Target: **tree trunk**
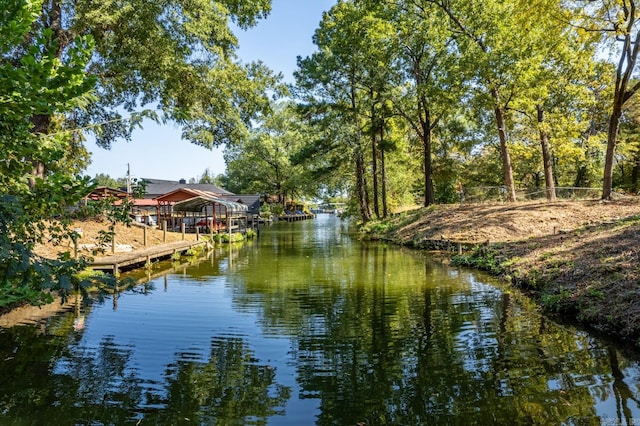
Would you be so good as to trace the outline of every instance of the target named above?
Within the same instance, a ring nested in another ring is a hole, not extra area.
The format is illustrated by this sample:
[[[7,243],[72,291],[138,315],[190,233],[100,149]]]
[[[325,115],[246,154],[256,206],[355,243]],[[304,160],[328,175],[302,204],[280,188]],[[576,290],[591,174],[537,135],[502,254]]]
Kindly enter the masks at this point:
[[[617,98],[623,94],[616,93],[612,112],[610,116],[607,135],[607,148],[605,157],[602,198],[604,200],[611,199],[613,187],[613,167],[619,124],[622,113],[622,101]]]
[[[358,198],[361,219],[365,224],[371,220],[371,213],[369,207],[365,175],[364,156],[360,131],[357,130],[354,136],[354,151],[353,151],[356,168],[356,190]],[[355,79],[352,77],[350,89],[350,97],[353,126],[355,129],[359,129],[359,123],[356,99],[356,88]]]
[[[383,213],[383,218],[386,218],[388,215],[387,192],[386,179],[386,173],[385,154],[383,141],[384,133],[384,120],[380,130],[380,141],[381,147],[380,151],[381,173],[381,189]]]
[[[495,113],[500,143],[503,169],[504,182],[506,189],[506,201],[511,202],[515,202],[516,200],[515,188],[509,150],[508,151],[506,132],[504,118],[504,112],[500,106],[500,99],[498,90],[494,88],[491,92],[495,102]]]
[[[363,200],[364,204],[363,207],[366,211],[366,220],[368,221],[373,218],[371,211],[370,204],[371,200],[369,186],[366,173],[367,173],[366,164],[364,157],[364,148],[360,147],[362,150],[360,158],[361,160],[361,179],[364,196],[363,194]]]
[[[547,200],[552,201],[556,199],[556,194],[553,173],[553,165],[550,152],[548,132],[543,128],[544,120],[544,111],[541,105],[537,105],[537,113],[540,136],[540,141],[542,153],[545,180],[546,196]]]
[[[47,135],[49,131],[51,116],[46,114],[33,115],[30,120],[33,125],[31,129],[31,133],[36,134]],[[45,169],[45,164],[39,159],[35,158],[31,158],[27,160],[30,161],[33,166],[32,173],[31,171],[32,176],[28,180],[30,188],[34,188],[36,183],[36,179],[44,179],[46,170]]]
[[[424,189],[425,196],[424,201],[424,206],[426,207],[435,203],[435,195],[433,183],[432,147],[431,120],[430,112],[425,103],[424,108],[424,116],[421,121],[423,145]]]
[[[633,192],[637,194],[638,190],[638,183],[640,175],[640,152],[637,152],[635,156],[632,170],[631,175],[631,188]]]
[[[360,209],[361,218],[364,223],[371,221],[371,216],[368,203],[368,198],[366,192],[366,183],[364,175],[365,171],[364,164],[364,160],[360,149],[356,149],[355,155],[356,169],[356,181],[357,191]]]
[[[625,7],[621,9],[623,13],[622,18],[625,25],[623,36],[618,39],[623,40],[623,44],[616,70],[616,76],[613,100],[607,135],[607,146],[604,169],[602,199],[611,199],[613,188],[613,171],[615,151],[620,121],[624,105],[635,93],[640,87],[640,82],[635,82],[631,88],[629,86],[640,50],[640,32],[637,28],[636,1],[625,2]]]
[[[42,18],[43,28],[48,28],[52,30],[53,34],[53,39],[57,44],[55,53],[58,59],[62,58],[64,49],[70,44],[71,38],[69,34],[62,26],[62,9],[60,0],[52,0],[49,4],[49,10],[43,10],[44,15]],[[48,135],[50,131],[51,116],[47,114],[33,115],[30,120],[33,125],[31,133],[35,134]],[[30,187],[33,189],[37,179],[44,179],[46,172],[46,165],[39,159],[36,158],[26,159],[33,164],[32,176],[28,179]]]
[[[373,204],[375,217],[380,219],[378,178],[378,158],[377,139],[376,135],[377,131],[376,117],[375,106],[375,102],[372,102],[371,108],[370,126],[371,140],[372,166],[373,192]],[[371,91],[371,97],[372,101],[374,96],[373,91]]]

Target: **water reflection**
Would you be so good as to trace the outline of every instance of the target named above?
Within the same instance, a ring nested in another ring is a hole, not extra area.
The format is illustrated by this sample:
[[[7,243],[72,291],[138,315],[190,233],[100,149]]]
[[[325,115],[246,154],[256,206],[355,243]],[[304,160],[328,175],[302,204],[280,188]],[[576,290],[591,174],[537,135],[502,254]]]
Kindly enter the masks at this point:
[[[413,251],[383,245],[358,243],[331,217],[313,221],[280,224],[262,232],[261,239],[244,245],[218,248],[205,261],[190,265],[170,265],[172,271],[152,277],[146,291],[122,294],[114,311],[112,302],[84,310],[84,328],[73,328],[80,313],[72,310],[51,318],[43,324],[0,329],[0,414],[12,424],[35,423],[66,424],[303,424],[328,425],[519,424],[632,424],[640,418],[638,357],[571,327],[560,325],[541,315],[528,298],[501,288],[484,276],[448,267],[441,262]]]
[[[218,338],[211,340],[209,356],[202,358],[199,353],[187,350],[174,354],[174,361],[167,366],[160,380],[144,380],[144,366],[136,365],[135,358],[136,347],[119,344],[114,336],[105,336],[96,347],[86,347],[78,340],[71,342],[58,339],[35,339],[29,327],[15,328],[14,340],[30,344],[37,352],[29,355],[18,354],[10,359],[4,359],[2,373],[3,380],[0,407],[5,419],[10,418],[12,422],[0,424],[40,424],[46,419],[47,424],[125,424],[144,419],[145,424],[182,424],[188,421],[198,424],[263,424],[267,417],[281,413],[285,402],[288,398],[291,390],[275,383],[276,366],[260,364],[242,338]],[[3,343],[8,340],[3,332]]]

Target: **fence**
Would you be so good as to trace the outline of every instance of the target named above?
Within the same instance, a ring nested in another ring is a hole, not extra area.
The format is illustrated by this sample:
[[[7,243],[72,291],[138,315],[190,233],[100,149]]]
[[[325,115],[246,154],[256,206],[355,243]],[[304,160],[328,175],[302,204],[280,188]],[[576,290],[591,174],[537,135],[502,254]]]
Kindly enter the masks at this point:
[[[462,203],[505,202],[507,193],[505,186],[481,186],[477,187],[464,187],[462,193],[458,192],[461,204]],[[586,199],[599,198],[602,192],[602,188],[571,187],[556,187],[556,198],[561,199]],[[546,199],[546,188],[532,188],[530,189],[522,189],[516,190],[516,198],[519,200],[533,200]]]

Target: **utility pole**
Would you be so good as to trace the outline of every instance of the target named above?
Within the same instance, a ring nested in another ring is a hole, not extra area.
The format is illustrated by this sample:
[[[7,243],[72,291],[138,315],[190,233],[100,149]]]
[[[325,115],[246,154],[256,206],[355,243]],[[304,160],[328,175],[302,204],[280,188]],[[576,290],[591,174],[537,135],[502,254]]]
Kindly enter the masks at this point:
[[[126,180],[127,184],[127,193],[130,194],[132,193],[131,180],[130,165],[128,162],[127,167],[127,176]]]

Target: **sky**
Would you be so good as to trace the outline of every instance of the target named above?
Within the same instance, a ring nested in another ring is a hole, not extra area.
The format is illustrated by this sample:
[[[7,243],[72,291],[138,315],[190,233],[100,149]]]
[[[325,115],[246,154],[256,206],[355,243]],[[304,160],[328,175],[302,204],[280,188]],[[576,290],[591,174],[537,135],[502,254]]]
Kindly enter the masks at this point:
[[[106,174],[113,178],[125,177],[129,165],[132,178],[149,178],[173,180],[198,178],[208,169],[214,175],[225,173],[225,165],[221,148],[212,150],[200,147],[181,139],[180,127],[171,124],[161,125],[147,121],[142,129],[135,130],[131,142],[120,140],[113,143],[110,150],[101,149],[91,140],[87,142],[87,148],[92,154],[92,162],[85,173],[92,177],[100,173]],[[322,12],[328,10],[336,0],[272,0],[272,10],[268,17],[249,30],[236,32],[240,46],[237,52],[240,60],[245,63],[260,60],[271,69],[283,74],[285,82],[292,83],[295,69],[297,56],[306,57],[316,51],[312,41],[312,36],[322,17]]]

